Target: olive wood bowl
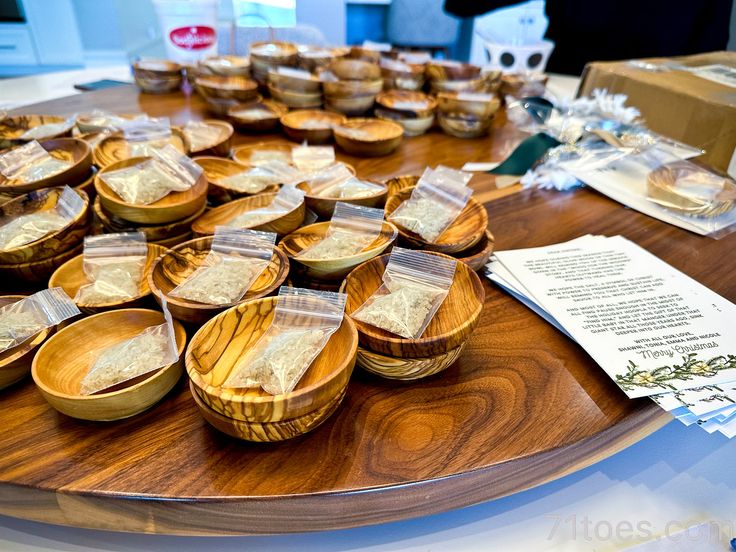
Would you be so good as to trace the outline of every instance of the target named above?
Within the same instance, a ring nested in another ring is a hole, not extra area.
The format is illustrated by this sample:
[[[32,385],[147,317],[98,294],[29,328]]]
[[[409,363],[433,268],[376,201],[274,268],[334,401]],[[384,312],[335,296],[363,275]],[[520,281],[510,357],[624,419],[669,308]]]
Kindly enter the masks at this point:
[[[131,158],[133,153],[131,147],[132,142],[127,141],[121,133],[114,133],[100,140],[94,148],[92,158],[95,165],[99,168],[105,168],[110,165]],[[177,127],[172,127],[169,143],[183,154],[187,154],[189,149],[189,144],[182,130]]]
[[[321,93],[322,82],[315,76],[308,72],[304,74],[295,74],[283,72],[281,67],[277,67],[268,71],[268,83],[278,89],[286,91],[308,93]]]
[[[230,201],[255,194],[245,192],[237,191],[220,182],[223,179],[246,171],[249,167],[241,165],[240,163],[220,157],[203,156],[192,158],[196,163],[201,166],[208,181],[208,198],[217,204],[226,203]],[[277,192],[279,187],[278,184],[274,184],[257,193],[268,193]]]
[[[17,115],[15,116],[6,116],[0,120],[0,149],[8,148],[23,144],[31,140],[20,137],[27,131],[36,127],[48,124],[52,124],[63,123],[67,118],[55,115]],[[68,121],[70,122],[57,132],[40,139],[45,140],[70,136],[74,125],[74,121]]]
[[[286,105],[291,108],[299,109],[306,108],[319,108],[322,104],[322,94],[320,91],[316,92],[305,92],[293,91],[277,87],[273,85],[268,85],[269,92],[272,98]]]
[[[329,65],[333,60],[342,58],[348,55],[349,51],[349,47],[329,47],[314,45],[297,45],[298,52],[297,55],[297,62],[299,67],[312,71],[316,70],[319,67],[323,67]]]
[[[333,136],[333,126],[346,123],[346,119],[343,115],[336,113],[320,110],[298,110],[289,113],[281,117],[281,123],[286,134],[291,140],[301,143],[305,141],[311,144],[321,144],[329,142]]]
[[[402,126],[404,131],[404,136],[418,136],[424,134],[433,126],[435,118],[434,113],[420,118],[412,117],[408,117],[401,113],[396,111],[377,107],[374,111],[375,117],[382,120],[394,122]]]
[[[375,94],[345,97],[339,97],[325,96],[325,110],[336,112],[349,116],[354,117],[363,115],[374,106],[375,100]]]
[[[239,102],[246,102],[254,99],[258,93],[258,86],[256,82],[249,78],[238,76],[218,76],[200,76],[195,79],[195,88],[204,98],[235,100]]]
[[[493,120],[493,116],[483,119],[474,116],[456,112],[448,113],[438,112],[437,119],[440,126],[445,133],[452,136],[465,139],[476,138],[486,135],[490,130]]]
[[[193,155],[208,155],[224,157],[228,156],[230,153],[234,131],[233,125],[225,121],[213,119],[206,119],[202,121],[208,125],[217,127],[220,131],[217,141],[205,147],[196,150],[191,147],[191,141],[188,139],[190,146],[188,154]]]
[[[355,96],[364,96],[371,95],[375,96],[381,92],[383,88],[383,80],[381,78],[366,80],[348,80],[326,81],[323,83],[323,87],[325,95],[334,98],[347,98]]]
[[[494,249],[495,239],[492,233],[487,229],[480,241],[472,247],[466,250],[453,254],[456,259],[466,264],[473,270],[477,272],[483,271],[489,261]]]
[[[289,108],[283,103],[272,100],[263,100],[242,104],[238,104],[229,108],[227,112],[227,117],[238,129],[253,132],[265,132],[274,130],[280,124],[280,118],[288,112]]]
[[[464,342],[458,347],[447,352],[430,357],[420,358],[401,358],[380,354],[361,347],[358,348],[357,365],[366,371],[387,379],[406,381],[411,381],[431,376],[441,372],[453,364],[459,357],[464,349],[467,342]]]
[[[314,194],[311,194],[307,183],[301,184],[306,191],[305,196],[306,207],[310,209],[321,218],[326,219],[331,218],[337,202],[347,203],[369,207],[379,207],[383,206],[386,200],[388,189],[384,184],[376,181],[366,180],[383,188],[378,190],[370,195],[353,198],[343,198],[327,197]],[[351,166],[346,165],[351,169]]]
[[[297,47],[294,43],[279,41],[260,41],[251,43],[249,52],[252,62],[264,64],[285,65],[287,66],[295,63],[297,56]]]
[[[385,183],[388,189],[387,196],[388,198],[398,193],[403,190],[415,187],[421,176],[413,175],[401,175],[386,180]]]
[[[482,93],[442,92],[437,95],[437,103],[439,111],[445,113],[460,113],[473,116],[479,119],[486,119],[493,116],[499,108],[501,102],[498,96],[494,94]]]
[[[91,114],[82,114],[77,117],[76,124],[78,130],[81,135],[76,135],[73,137],[78,137],[84,139],[82,136],[108,131],[113,131],[116,129],[108,125],[93,123],[94,116]],[[131,114],[119,114],[118,117],[129,120],[135,117],[137,115]]]
[[[192,239],[192,232],[191,231],[169,238],[156,241],[150,243],[162,246],[169,249],[186,241]]]
[[[381,70],[378,64],[368,61],[360,59],[342,58],[344,59],[338,59],[329,64],[328,70],[341,80],[375,80],[381,78]]]
[[[396,123],[373,118],[356,118],[349,119],[344,123],[334,128],[335,139],[338,145],[349,154],[360,156],[380,156],[387,155],[400,146],[404,130],[402,126]]]
[[[433,60],[425,65],[425,73],[430,80],[438,80],[442,81],[453,80],[468,80],[478,78],[481,74],[481,67],[473,64],[450,60]]]
[[[136,62],[132,65],[134,80],[144,93],[168,93],[176,91],[180,88],[183,81],[183,73],[181,65],[172,61],[164,60],[149,59]]]
[[[50,277],[57,268],[75,256],[82,253],[83,245],[80,237],[80,242],[68,250],[60,252],[52,257],[40,260],[11,264],[0,264],[0,279],[6,279],[26,289],[30,286],[36,287],[40,285],[46,286]]]
[[[229,76],[250,77],[250,59],[246,56],[224,55],[215,56],[209,57],[199,62],[199,65],[206,73],[223,76]]]
[[[401,114],[405,117],[424,118],[433,115],[437,107],[438,103],[436,99],[421,92],[405,90],[391,90],[377,94],[376,103],[384,108]]]
[[[245,167],[252,166],[257,166],[268,160],[275,159],[291,164],[292,162],[292,151],[295,146],[291,143],[284,140],[271,140],[237,147],[233,150],[232,155],[233,159]]]

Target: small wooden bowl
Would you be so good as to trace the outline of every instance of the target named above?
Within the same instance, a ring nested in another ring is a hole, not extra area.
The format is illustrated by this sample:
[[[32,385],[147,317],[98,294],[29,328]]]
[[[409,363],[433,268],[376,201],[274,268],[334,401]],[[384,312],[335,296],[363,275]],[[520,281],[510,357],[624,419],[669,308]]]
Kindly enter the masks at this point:
[[[359,59],[344,58],[333,61],[328,67],[329,71],[333,73],[339,80],[375,80],[381,78],[381,70],[378,64]]]
[[[120,133],[115,133],[102,139],[93,150],[92,158],[95,165],[99,168],[105,168],[112,164],[132,158],[131,143]],[[169,143],[179,151],[184,154],[188,153],[189,146],[188,141],[180,128],[172,127]]]
[[[168,295],[200,266],[201,266],[211,249],[213,237],[205,237],[187,241],[174,247],[164,255],[160,256],[147,274],[148,286],[153,290],[156,301],[161,303],[161,293],[165,296],[170,311],[173,317],[185,322],[199,325],[228,308],[240,303],[257,299],[273,294],[285,281],[289,273],[289,260],[286,254],[278,248],[274,248],[274,253],[268,266],[246,293],[240,301],[227,305],[211,305]]]
[[[7,265],[38,261],[51,258],[59,253],[74,247],[82,240],[90,224],[89,197],[82,191],[77,191],[83,202],[83,209],[62,228],[30,243],[14,248],[0,251],[0,265]],[[44,188],[16,198],[0,206],[0,218],[11,216],[15,217],[55,209],[64,188]]]
[[[224,157],[228,156],[230,153],[234,131],[233,127],[229,122],[212,119],[206,119],[201,122],[219,128],[219,135],[216,142],[203,148],[189,150],[189,155],[208,155]]]
[[[192,239],[192,233],[191,231],[173,237],[151,242],[150,243],[164,247],[168,249]]]
[[[35,288],[39,284],[45,286],[53,272],[60,266],[73,257],[81,253],[83,245],[81,240],[77,245],[66,251],[61,252],[52,257],[40,260],[36,260],[22,263],[8,264],[0,264],[0,278],[9,280],[16,284],[21,284],[24,289],[28,289],[31,285]]]
[[[138,295],[132,298],[121,301],[91,304],[77,303],[77,307],[85,314],[93,314],[109,310],[142,306],[145,299],[150,295],[151,291],[149,287],[147,275],[152,271],[155,260],[169,250],[157,244],[147,244],[148,252]],[[81,287],[90,283],[83,270],[83,255],[78,255],[65,263],[55,270],[49,281],[49,288],[62,287],[69,297],[74,298]]]
[[[261,41],[250,44],[250,56],[253,63],[256,64],[282,65],[287,66],[292,65],[296,62],[298,49],[296,45],[290,42],[274,41]]]
[[[158,370],[117,386],[113,390],[85,396],[79,394],[79,384],[94,362],[95,354],[84,354],[96,350],[101,350],[137,335],[148,327],[162,324],[165,320],[161,312],[145,309],[122,309],[97,314],[80,320],[60,330],[43,344],[35,357],[32,366],[32,376],[42,395],[52,407],[62,413],[75,418],[96,421],[110,421],[128,418],[149,408],[159,401],[174,387],[182,373],[181,354],[186,346],[186,333],[180,323],[174,321],[174,329],[180,360]]]
[[[277,297],[267,297],[235,306],[216,316],[199,329],[192,339],[186,355],[186,370],[198,395],[208,407],[228,418],[251,423],[276,422],[285,422],[305,417],[320,411],[344,393],[354,366],[358,344],[358,336],[355,325],[348,316],[344,316],[342,323],[332,335],[323,349],[315,359],[292,392],[279,395],[270,395],[259,388],[247,389],[221,387],[241,360],[270,326],[277,301]]]
[[[285,73],[281,71],[281,68],[277,67],[268,71],[268,83],[278,89],[295,92],[312,93],[321,93],[322,83],[318,78],[311,74],[306,75]]]
[[[375,49],[358,46],[350,46],[349,57],[350,59],[361,60],[369,62],[375,64],[379,63],[383,52]]]
[[[115,128],[108,125],[96,123],[94,121],[94,116],[90,114],[82,114],[77,117],[76,122],[77,128],[82,135],[102,132],[116,130]],[[122,114],[117,116],[123,119],[132,119],[135,115],[127,114]],[[78,138],[85,139],[80,136],[74,135]]]
[[[281,117],[281,123],[287,136],[292,140],[300,143],[306,141],[311,144],[321,144],[329,142],[333,136],[333,126],[346,123],[346,118],[341,114],[318,110],[298,110],[289,113]]]
[[[87,178],[80,183],[73,187],[77,190],[84,191],[88,196],[92,203],[96,197],[96,193],[94,187],[94,179],[96,175],[97,171],[96,167],[92,166]]]
[[[396,227],[391,223],[384,221],[379,236],[367,247],[362,251],[356,254],[340,258],[317,260],[302,259],[298,257],[301,252],[322,240],[329,229],[330,221],[305,226],[286,236],[281,241],[279,246],[287,254],[289,258],[305,267],[305,277],[323,280],[338,280],[343,278],[356,266],[383,253],[386,249],[392,245],[398,233]]]
[[[329,47],[310,45],[297,45],[298,52],[297,57],[298,66],[307,70],[313,71],[319,67],[323,67],[329,65],[333,60],[347,56],[349,52],[349,47]]]
[[[0,119],[0,149],[8,148],[23,144],[31,140],[20,138],[27,131],[36,127],[48,124],[52,124],[63,123],[66,119],[65,117],[53,115],[19,115],[6,117]],[[42,138],[42,140],[47,140],[70,136],[75,123],[72,120],[59,131],[51,135]]]
[[[447,352],[430,357],[422,358],[401,358],[380,354],[361,347],[358,348],[357,365],[367,371],[384,378],[403,381],[412,381],[428,377],[441,372],[453,364],[459,357],[464,349],[467,342],[464,342],[458,347]]]
[[[238,129],[253,132],[265,132],[273,130],[278,126],[282,116],[289,112],[289,108],[285,104],[272,100],[263,100],[258,102],[252,102],[245,104],[238,104],[228,109],[227,115],[230,120]]]
[[[388,188],[378,181],[368,181],[374,184],[381,185],[382,189],[377,191],[370,195],[357,198],[337,198],[325,197],[311,194],[309,191],[305,194],[306,207],[310,209],[320,217],[324,219],[331,218],[337,202],[347,203],[369,207],[379,207],[384,204],[388,193]],[[305,182],[304,187],[308,190],[308,186]],[[345,165],[350,169],[353,169],[350,165]]]
[[[402,126],[404,131],[404,136],[418,136],[424,134],[433,126],[435,118],[434,113],[422,118],[407,117],[395,111],[379,108],[375,108],[374,113],[375,117],[382,120],[394,122]]]
[[[0,353],[0,390],[5,388],[23,379],[31,370],[31,363],[37,349],[53,332],[55,328],[51,327],[43,330],[14,347]],[[0,297],[0,307],[3,307],[26,298],[26,295],[4,295]]]
[[[133,73],[136,84],[140,87],[143,92],[157,94],[175,92],[180,88],[183,80],[183,73],[181,65],[172,61],[164,60],[142,60],[133,64]]]
[[[438,112],[437,117],[438,123],[444,132],[452,136],[465,139],[472,138],[477,138],[486,135],[489,131],[492,125],[493,117],[483,119],[470,115],[455,112],[451,113]]]
[[[495,239],[492,233],[487,229],[485,234],[477,244],[467,250],[453,254],[453,257],[469,266],[473,270],[477,272],[484,270],[493,252],[495,243]]]
[[[467,80],[432,80],[430,83],[430,90],[434,95],[444,92],[473,92],[482,93],[492,91],[492,84],[486,77],[479,77],[479,78]]]
[[[231,55],[221,55],[219,56],[213,56],[202,60],[199,64],[205,71],[206,73],[223,76],[250,77],[250,61],[248,57]]]
[[[58,138],[40,142],[41,146],[54,158],[70,163],[69,167],[54,175],[38,180],[27,182],[15,179],[8,179],[0,174],[0,192],[11,195],[18,195],[43,188],[57,186],[69,185],[74,186],[85,180],[89,174],[92,166],[92,151],[90,147],[85,141],[74,138]]]
[[[421,176],[411,175],[402,175],[385,180],[385,183],[388,189],[387,197],[390,197],[406,189],[411,189],[415,187]]]
[[[468,80],[478,78],[481,74],[481,67],[473,64],[450,60],[433,60],[426,64],[425,70],[427,77],[431,80],[438,80],[442,81],[453,80]]]
[[[291,108],[301,109],[302,108],[319,108],[322,104],[322,92],[309,92],[311,93],[292,91],[276,87],[272,85],[268,85],[268,89],[271,96],[276,100],[286,105]]]
[[[421,92],[417,92],[405,90],[391,90],[377,95],[376,101],[381,107],[395,112],[400,113],[406,117],[423,118],[433,115],[438,105],[437,100]]]
[[[464,344],[472,333],[479,320],[485,296],[483,285],[478,275],[463,263],[457,263],[455,276],[448,294],[421,337],[417,339],[407,339],[354,319],[359,333],[361,346],[375,352],[397,358],[422,358],[435,357],[453,350]],[[353,314],[382,284],[382,277],[390,255],[387,254],[374,258],[358,266],[346,277],[344,288],[347,294],[346,313]],[[445,256],[437,253],[429,253],[433,255]]]
[[[359,156],[381,156],[389,154],[400,145],[403,134],[403,127],[396,123],[373,118],[357,118],[348,120],[344,123],[334,128],[335,139],[338,145],[348,153]]]
[[[246,102],[254,99],[258,93],[258,87],[255,81],[245,77],[231,76],[218,76],[204,76],[198,77],[195,81],[195,88],[203,97],[208,98],[235,100],[239,102]]]
[[[254,194],[233,190],[220,182],[225,178],[246,171],[248,168],[234,161],[220,157],[210,157],[205,156],[193,158],[196,163],[202,167],[208,182],[208,198],[212,201],[218,204],[226,203],[235,199],[249,196]],[[270,193],[278,191],[279,186],[276,184],[268,187],[258,193]]]
[[[500,99],[496,94],[476,93],[441,92],[437,95],[437,103],[439,111],[445,113],[459,113],[469,115],[481,119],[486,119],[492,117],[500,107]]]
[[[325,96],[325,106],[327,110],[337,112],[349,116],[358,116],[364,114],[373,107],[375,100],[375,95],[368,95],[366,96],[354,96],[344,98]]]
[[[383,88],[383,80],[381,78],[366,80],[348,80],[326,81],[322,84],[325,95],[334,98],[347,98],[355,96],[364,96],[371,95],[375,96],[381,92]]]
[[[229,110],[240,104],[239,100],[233,99],[209,98],[205,98],[205,100],[208,112],[218,117],[225,117]],[[263,99],[261,94],[257,94],[248,102],[255,101],[260,101]]]
[[[407,230],[397,224],[401,241],[412,248],[451,254],[467,250],[477,244],[484,237],[488,224],[488,216],[485,207],[474,198],[470,197],[468,202],[457,218],[453,222],[439,237],[434,243],[427,242],[413,232]],[[387,220],[403,201],[409,199],[415,187],[409,187],[389,196],[386,202],[385,211]]]
[[[208,185],[206,177],[203,173],[189,190],[182,192],[173,192],[153,203],[146,205],[135,205],[124,202],[102,179],[102,175],[108,172],[136,165],[150,158],[144,157],[133,157],[107,166],[99,172],[95,179],[95,186],[102,208],[115,216],[134,223],[154,225],[166,224],[186,218],[199,211],[206,203]]]
[[[232,155],[233,159],[245,167],[252,166],[257,166],[263,163],[266,158],[271,159],[276,159],[291,164],[292,160],[292,151],[295,146],[285,140],[271,140],[242,146],[234,148]]]

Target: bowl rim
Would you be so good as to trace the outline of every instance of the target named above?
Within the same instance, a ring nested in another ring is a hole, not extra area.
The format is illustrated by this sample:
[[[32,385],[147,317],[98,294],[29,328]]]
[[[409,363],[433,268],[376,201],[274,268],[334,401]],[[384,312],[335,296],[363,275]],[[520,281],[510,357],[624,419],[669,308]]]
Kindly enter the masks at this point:
[[[284,114],[280,119],[282,126],[298,131],[332,131],[335,124],[344,124],[347,119],[343,114],[333,112],[319,109],[297,109]],[[295,118],[303,118],[307,116],[322,118],[327,126],[316,128],[303,128],[293,124]],[[333,119],[333,123],[328,121]]]
[[[312,92],[297,91],[281,88],[269,83],[267,86],[272,97],[282,96],[286,97],[290,96],[302,100],[316,100],[322,98],[322,91]]]
[[[379,143],[385,141],[390,141],[403,136],[404,130],[401,125],[392,121],[388,121],[374,117],[356,117],[354,118],[349,118],[346,122],[334,127],[333,131],[336,136],[346,140],[361,143]],[[372,139],[361,138],[357,138],[343,132],[344,128],[356,128],[360,125],[369,123],[372,124],[377,124],[386,128],[392,128],[397,135]]]
[[[297,145],[291,142],[276,140],[266,140],[248,144],[244,144],[234,147],[231,153],[232,160],[246,167],[251,166],[251,162],[242,161],[238,159],[240,152],[248,151],[252,154],[253,152],[261,150],[272,151],[288,151],[290,153]]]
[[[48,119],[48,122],[43,122],[37,125],[19,128],[27,130],[46,124],[52,124],[64,122],[68,119],[63,116],[55,114],[19,114],[17,115],[7,115],[0,120],[0,122],[21,120],[27,118],[38,118],[42,120]],[[64,135],[72,130],[76,124],[76,121],[64,126],[63,132],[41,139],[43,141],[65,137]],[[22,132],[16,136],[11,136],[0,132],[0,139],[16,141],[23,143],[32,140],[21,139]]]
[[[257,41],[250,44],[249,51],[249,55],[266,60],[271,61],[275,59],[292,57],[297,55],[298,51],[297,44],[288,41],[268,40],[263,41]],[[267,45],[275,45],[286,51],[275,54],[271,54],[259,52],[253,50]]]
[[[385,90],[379,93],[376,97],[376,103],[384,109],[394,110],[398,109],[384,102],[394,96],[423,96],[422,100],[425,100],[429,104],[424,107],[419,109],[403,109],[400,111],[411,111],[417,113],[422,113],[429,112],[427,116],[428,117],[433,114],[438,105],[438,99],[418,90],[413,90],[393,89],[391,90]]]
[[[103,163],[102,161],[107,159],[101,159],[102,153],[102,146],[107,143],[115,141],[121,141],[125,143],[130,143],[124,136],[122,132],[116,131],[105,136],[98,142],[92,150],[92,158],[93,164],[97,165],[100,171],[105,170],[108,166],[139,156],[131,156],[121,159],[117,159],[111,162]],[[168,143],[185,155],[189,154],[189,145],[188,140],[179,126],[171,126],[171,135]],[[172,141],[175,135],[181,141],[183,149],[180,150]],[[109,156],[105,153],[105,158]]]
[[[34,181],[14,184],[7,184],[7,182],[13,182],[2,176],[2,179],[6,184],[0,184],[0,190],[9,190],[17,192],[27,193],[48,187],[56,187],[64,185],[58,185],[48,186],[48,183],[53,180],[57,180],[62,181],[67,178],[70,172],[75,171],[88,162],[90,167],[92,166],[93,156],[93,150],[86,141],[76,137],[63,136],[63,133],[55,137],[51,137],[40,140],[39,143],[49,154],[53,151],[58,150],[70,152],[76,147],[82,147],[82,154],[71,162],[70,166],[64,169],[60,172]],[[45,146],[51,142],[54,142],[51,149],[47,150]],[[71,129],[76,123],[69,128]]]
[[[147,59],[136,60],[132,65],[133,71],[144,71],[156,73],[171,73],[172,76],[182,70],[182,65],[172,60],[164,58],[151,58]],[[146,64],[159,64],[170,68],[164,69],[154,69],[145,67]]]
[[[311,189],[308,184],[308,179],[298,183],[297,186],[301,185],[306,187],[304,197],[307,199],[316,201],[337,202],[355,203],[356,202],[379,198],[388,193],[388,185],[384,182],[371,179],[360,179],[382,187],[381,189],[369,195],[351,198],[341,198],[325,196],[315,195],[311,193]],[[348,163],[336,159],[333,165],[341,164],[347,168],[357,179],[354,166]]]
[[[232,120],[237,124],[255,124],[263,121],[278,120],[289,111],[288,106],[271,98],[248,102],[242,102],[232,106],[227,111],[226,116]],[[238,110],[242,110],[252,104],[260,104],[273,115],[269,117],[257,119],[242,118],[235,114]]]
[[[232,124],[225,120],[208,118],[209,119],[203,119],[199,122],[212,126],[220,127],[225,129],[225,136],[214,143],[210,144],[203,148],[197,150],[191,149],[191,146],[187,148],[187,155],[190,156],[199,154],[199,153],[207,151],[222,145],[231,140],[235,132]],[[184,128],[181,131],[185,133]]]
[[[0,358],[0,372],[8,366],[31,352],[38,347],[55,331],[56,327],[50,326],[29,337],[19,344],[14,347],[12,347],[0,354],[11,353],[5,358]],[[29,297],[31,295],[13,294],[1,295],[5,299],[16,299],[1,306],[10,305]]]
[[[220,91],[229,91],[238,92],[255,91],[259,87],[256,81],[246,76],[238,75],[201,75],[196,77],[194,82],[195,86],[207,89],[212,89]],[[242,86],[230,88],[222,88],[222,84],[229,81],[242,81]]]

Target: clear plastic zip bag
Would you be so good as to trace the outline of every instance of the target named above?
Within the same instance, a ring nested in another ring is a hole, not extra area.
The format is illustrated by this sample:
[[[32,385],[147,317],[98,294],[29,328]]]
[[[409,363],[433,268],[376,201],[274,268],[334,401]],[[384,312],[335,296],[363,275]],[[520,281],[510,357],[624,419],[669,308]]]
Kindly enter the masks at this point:
[[[328,230],[321,240],[298,254],[298,259],[315,260],[332,259],[354,255],[362,251],[376,240],[380,234],[383,222],[383,210],[345,203],[337,201]]]
[[[63,121],[56,123],[48,123],[36,126],[25,131],[20,137],[21,140],[45,140],[62,134],[70,130],[76,123],[77,114],[73,114]]]
[[[92,111],[81,116],[79,116],[79,119],[84,119],[84,124],[91,127],[96,127],[104,129],[109,132],[120,130],[130,119],[126,119],[114,113],[99,109],[93,109]]]
[[[277,237],[275,233],[262,232],[218,226],[216,228],[210,251],[200,266],[179,285],[171,291],[169,295],[207,304],[226,305],[239,302],[269,265]]]
[[[45,329],[56,325],[65,320],[80,314],[80,312],[74,303],[61,288],[50,288],[0,308],[0,353],[17,346]]]
[[[453,282],[457,261],[422,252],[394,247],[383,275],[383,283],[351,316],[355,319],[385,330],[405,338],[417,339],[422,335],[445,299]]]
[[[154,151],[162,148],[169,144],[172,134],[169,117],[154,118],[150,117],[144,115],[130,120],[124,121],[121,125],[122,134],[129,145],[129,152],[131,157],[152,156]]]
[[[308,172],[312,172],[329,167],[335,163],[335,154],[333,146],[311,146],[306,144],[293,148],[292,153],[292,161],[298,170]]]
[[[71,167],[71,163],[57,158],[51,155],[35,140],[21,146],[16,147],[5,153],[0,155],[0,173],[8,179],[20,183],[30,183],[56,175]]]
[[[288,287],[284,286],[280,289],[271,325],[244,357],[225,381],[223,387],[235,388],[260,387],[268,393],[275,395],[288,393],[293,390],[343,321],[346,294]]]
[[[219,142],[223,133],[222,128],[217,126],[198,121],[188,121],[182,130],[189,143],[190,151],[198,151],[206,149],[215,145]]]
[[[84,237],[83,269],[89,283],[79,288],[74,298],[76,304],[95,305],[124,301],[140,295],[140,287],[143,277],[148,253],[145,234],[141,232],[129,232]]]
[[[53,208],[17,216],[8,216],[0,219],[0,250],[7,251],[29,244],[62,229],[72,222],[84,209],[84,199],[73,189],[65,186],[58,198],[56,204]],[[31,196],[38,192],[31,192]]]
[[[166,301],[162,299],[162,308],[165,320],[164,324],[148,327],[136,336],[121,341],[100,351],[93,351],[95,359],[91,367],[80,383],[80,395],[91,395],[157,370],[178,361],[179,356],[172,318],[167,308]]]
[[[286,163],[276,160],[270,160],[245,170],[222,179],[220,180],[221,185],[238,192],[253,194],[259,193],[269,186],[279,184],[294,184],[298,183],[303,179],[301,173]]]
[[[304,200],[304,192],[291,185],[283,185],[269,205],[243,213],[230,221],[226,226],[237,228],[247,228],[257,226],[274,220],[288,213],[298,207]]]

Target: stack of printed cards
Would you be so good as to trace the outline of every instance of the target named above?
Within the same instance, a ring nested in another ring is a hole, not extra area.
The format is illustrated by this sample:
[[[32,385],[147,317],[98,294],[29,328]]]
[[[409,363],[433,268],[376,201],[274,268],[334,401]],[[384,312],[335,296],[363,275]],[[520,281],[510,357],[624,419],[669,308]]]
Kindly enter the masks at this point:
[[[685,424],[697,424],[710,432],[718,431],[729,437],[736,435],[736,324],[736,305],[730,302],[622,236],[609,237],[588,235],[568,242],[545,247],[497,252],[487,267],[489,278],[581,345],[630,398],[649,396]]]

